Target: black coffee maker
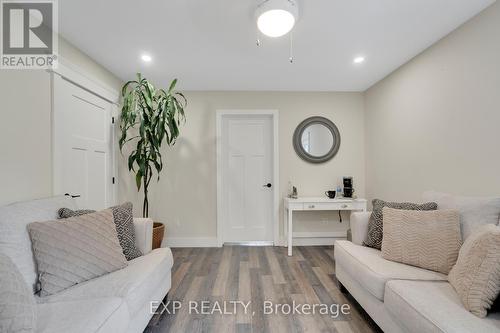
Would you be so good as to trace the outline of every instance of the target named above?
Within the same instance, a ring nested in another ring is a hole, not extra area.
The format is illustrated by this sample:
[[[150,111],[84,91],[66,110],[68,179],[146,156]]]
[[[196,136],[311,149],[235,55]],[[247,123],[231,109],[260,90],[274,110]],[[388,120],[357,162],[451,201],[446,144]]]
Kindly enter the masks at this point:
[[[354,191],[353,184],[353,178],[351,177],[343,177],[343,196],[346,198],[352,198],[353,196]]]

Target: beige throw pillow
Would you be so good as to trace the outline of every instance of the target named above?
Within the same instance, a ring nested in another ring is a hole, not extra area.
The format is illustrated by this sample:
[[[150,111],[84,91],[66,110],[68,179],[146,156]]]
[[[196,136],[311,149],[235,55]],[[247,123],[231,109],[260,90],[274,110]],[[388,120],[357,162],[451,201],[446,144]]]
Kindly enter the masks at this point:
[[[459,213],[454,210],[421,211],[405,210],[399,210],[385,207],[383,211],[383,221],[384,227],[382,245],[382,256],[386,259],[442,273],[447,275],[456,262],[461,244]]]
[[[482,318],[486,316],[494,301],[500,293],[500,227],[491,224],[487,224],[479,228],[469,236],[460,250],[458,259],[456,264],[452,269],[448,277],[449,282],[454,287],[466,309],[475,315]]]
[[[102,211],[60,220],[41,222],[35,222],[28,225],[28,229],[32,242],[33,251],[37,265],[41,287],[40,296],[47,296],[59,292],[76,284],[89,280],[125,267],[127,263],[118,239],[111,208]]]

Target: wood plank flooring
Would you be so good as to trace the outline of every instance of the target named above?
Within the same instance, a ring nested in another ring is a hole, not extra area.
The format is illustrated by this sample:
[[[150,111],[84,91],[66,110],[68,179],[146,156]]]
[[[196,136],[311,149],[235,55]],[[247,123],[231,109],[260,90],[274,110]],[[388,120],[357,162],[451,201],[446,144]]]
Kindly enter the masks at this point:
[[[314,332],[382,332],[350,295],[342,294],[339,290],[335,276],[335,269],[332,246],[305,247],[295,247],[293,257],[288,257],[284,247],[256,247],[226,246],[222,248],[186,248],[172,249],[174,256],[174,265],[172,273],[172,286],[167,300],[181,302],[182,306],[175,314],[164,313],[151,321],[145,332],[149,333],[206,332]],[[270,301],[274,304],[315,304],[350,304],[350,314],[346,315],[341,314],[335,319],[328,314],[266,314],[263,307],[264,301]],[[230,314],[202,314],[200,301],[207,301],[211,310],[216,303],[222,306],[224,301],[232,301],[251,302],[246,314],[243,306],[229,307]],[[189,311],[189,301],[197,301],[199,313],[194,310]]]

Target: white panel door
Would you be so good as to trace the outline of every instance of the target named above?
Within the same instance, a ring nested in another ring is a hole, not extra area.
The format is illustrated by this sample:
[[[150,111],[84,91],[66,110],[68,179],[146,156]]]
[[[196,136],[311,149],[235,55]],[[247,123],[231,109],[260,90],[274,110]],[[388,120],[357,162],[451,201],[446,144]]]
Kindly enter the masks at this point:
[[[53,86],[53,123],[54,188],[54,194],[69,194],[77,196],[76,200],[79,208],[100,210],[109,207],[113,202],[113,197],[112,132],[112,107],[111,103],[57,75],[53,75]]]
[[[222,173],[224,227],[223,233],[225,242],[252,242],[273,241],[273,226],[272,222],[273,210],[273,145],[272,138],[273,124],[271,116],[228,115],[223,117],[222,124],[222,140],[223,174]]]

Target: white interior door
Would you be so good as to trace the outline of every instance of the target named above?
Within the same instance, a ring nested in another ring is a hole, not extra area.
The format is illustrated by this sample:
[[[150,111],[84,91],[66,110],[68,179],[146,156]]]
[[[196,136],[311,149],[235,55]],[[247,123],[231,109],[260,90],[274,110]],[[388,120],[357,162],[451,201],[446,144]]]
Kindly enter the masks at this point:
[[[273,120],[271,116],[264,115],[260,116],[244,115],[223,115],[222,120],[222,180],[223,196],[222,209],[224,214],[223,235],[223,242],[268,242],[273,241],[273,188],[274,184],[273,175]]]
[[[113,196],[112,131],[112,103],[111,103],[57,75],[53,75],[53,122],[54,194],[69,194],[77,196],[76,200],[79,208],[94,209],[98,210],[109,207],[113,202]]]

